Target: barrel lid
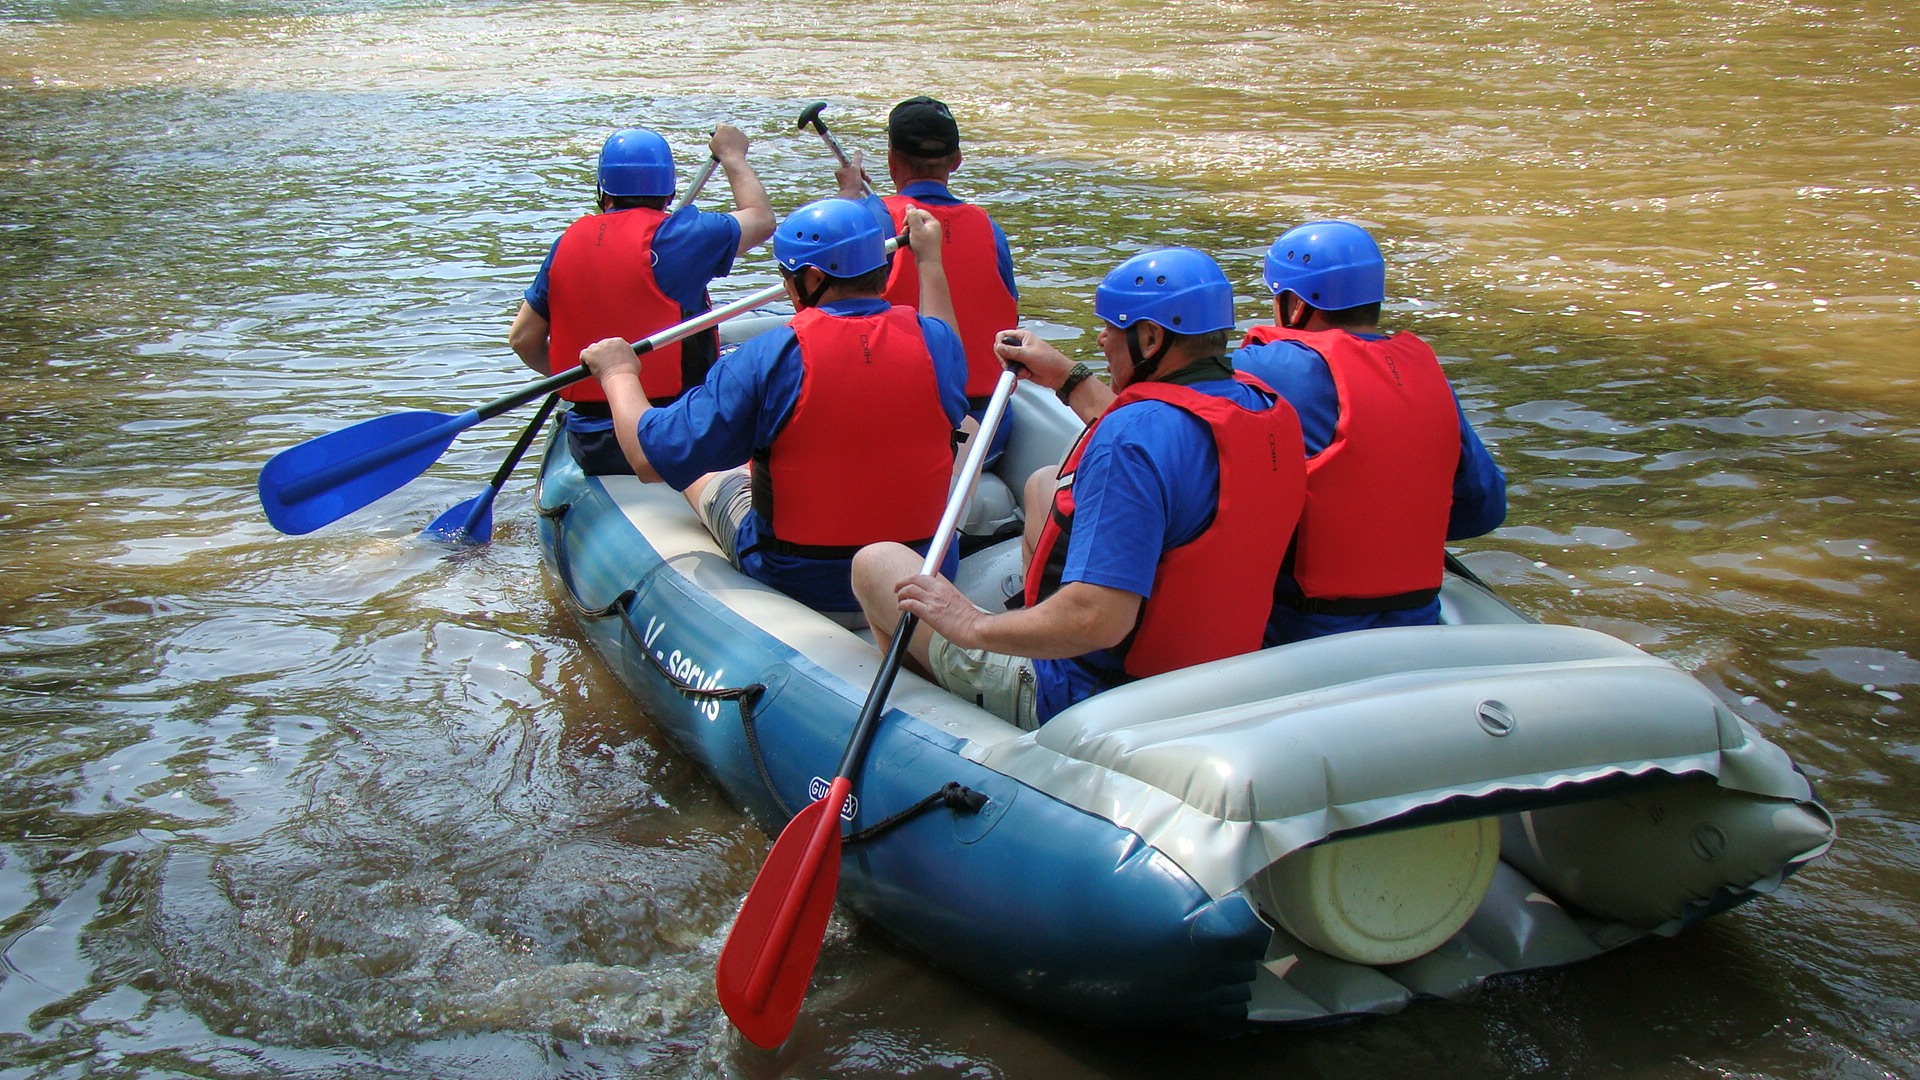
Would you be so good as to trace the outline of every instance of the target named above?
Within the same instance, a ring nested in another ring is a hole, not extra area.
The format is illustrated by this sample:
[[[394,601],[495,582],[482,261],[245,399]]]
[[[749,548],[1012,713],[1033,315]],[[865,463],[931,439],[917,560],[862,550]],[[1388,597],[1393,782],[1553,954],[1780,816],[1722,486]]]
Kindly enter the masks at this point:
[[[1270,865],[1248,883],[1247,892],[1256,905],[1307,946],[1340,959],[1371,965],[1403,963],[1440,947],[1465,925],[1486,895],[1499,859],[1500,832],[1496,818],[1481,818],[1329,841],[1291,854]]]

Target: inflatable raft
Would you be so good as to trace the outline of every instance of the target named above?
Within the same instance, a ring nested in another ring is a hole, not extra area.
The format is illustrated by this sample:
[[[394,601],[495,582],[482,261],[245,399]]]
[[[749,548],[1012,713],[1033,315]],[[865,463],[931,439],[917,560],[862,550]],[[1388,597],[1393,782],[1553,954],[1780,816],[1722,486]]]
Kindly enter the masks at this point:
[[[1091,1022],[1216,1028],[1320,1022],[1350,1014],[1394,1012],[1416,997],[1456,995],[1495,975],[1570,963],[1649,935],[1664,935],[1769,891],[1831,845],[1833,822],[1791,760],[1684,671],[1600,632],[1530,622],[1452,562],[1440,626],[1366,631],[1286,646],[1150,678],[1097,696],[1026,732],[903,671],[849,807],[839,900],[934,963],[996,994]],[[539,486],[540,537],[546,560],[592,645],[648,715],[771,835],[827,788],[881,658],[870,641],[735,571],[677,492],[628,477],[586,478],[558,440],[548,445]],[[1013,400],[1014,436],[982,492],[979,519],[1011,520],[1010,497],[1033,467],[1056,462],[1079,423],[1046,392],[1023,384]],[[1017,539],[968,554],[958,583],[982,606],[1000,605],[1020,581]]]

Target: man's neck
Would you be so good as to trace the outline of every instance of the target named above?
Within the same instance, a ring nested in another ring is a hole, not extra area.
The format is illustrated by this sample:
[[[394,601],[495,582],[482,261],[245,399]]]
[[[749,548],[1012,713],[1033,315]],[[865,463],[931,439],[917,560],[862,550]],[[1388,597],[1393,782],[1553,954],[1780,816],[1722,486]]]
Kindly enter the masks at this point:
[[[870,291],[854,291],[837,288],[830,288],[817,302],[816,306],[824,306],[840,302],[855,301],[873,301],[885,299],[881,293]]]
[[[1234,369],[1226,357],[1216,356],[1189,357],[1170,367],[1165,365],[1152,376],[1152,381],[1178,385],[1191,385],[1195,383],[1234,378]],[[1175,357],[1169,356],[1171,362]]]
[[[909,175],[894,177],[896,191],[903,191],[907,188],[917,184],[928,183],[935,184],[945,188],[949,186],[949,179],[950,173],[933,176],[917,176]]]
[[[1375,323],[1359,324],[1337,324],[1328,320],[1320,310],[1313,310],[1299,329],[1305,332],[1322,332],[1338,330],[1358,335],[1380,335],[1384,333]]]

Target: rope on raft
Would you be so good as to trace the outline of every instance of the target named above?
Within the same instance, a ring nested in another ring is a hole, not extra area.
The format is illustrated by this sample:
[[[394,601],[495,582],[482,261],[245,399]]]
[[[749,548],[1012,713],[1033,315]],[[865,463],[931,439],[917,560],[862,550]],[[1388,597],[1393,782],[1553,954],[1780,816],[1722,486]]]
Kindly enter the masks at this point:
[[[629,613],[638,590],[628,587],[602,607],[590,608],[581,601],[574,589],[563,536],[555,538],[556,570],[563,583],[567,600],[582,617],[596,619],[616,617],[623,632],[673,689],[690,700],[736,701],[747,743],[757,773],[780,815],[791,820],[795,812],[785,803],[773,781],[758,736],[753,709],[767,687],[758,682],[736,687],[702,688],[678,676],[638,638]],[[944,806],[959,813],[978,813],[989,800],[987,796],[952,780],[915,804],[867,828],[850,833],[842,843],[853,844],[869,842],[935,808]],[[553,507],[539,507],[536,512],[553,522],[557,531],[572,505],[568,503]]]

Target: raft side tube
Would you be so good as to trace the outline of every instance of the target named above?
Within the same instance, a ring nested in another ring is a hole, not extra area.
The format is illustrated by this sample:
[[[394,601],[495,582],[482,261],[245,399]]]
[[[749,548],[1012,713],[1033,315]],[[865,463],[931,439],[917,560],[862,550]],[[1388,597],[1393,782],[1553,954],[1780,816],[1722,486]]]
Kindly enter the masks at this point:
[[[872,842],[849,845],[839,898],[889,934],[964,979],[1001,990],[1020,1002],[1096,1024],[1211,1026],[1243,1024],[1257,970],[1273,933],[1240,895],[1212,899],[1167,857],[1126,830],[1017,785],[978,766],[948,757],[935,771],[992,793],[1007,787],[1019,791],[986,841],[966,842],[964,820],[946,809],[929,813]],[[888,760],[883,783],[867,784],[862,810],[901,807],[922,794],[930,763]]]
[[[1670,935],[1703,917],[1775,889],[1787,876],[1828,849],[1835,833],[1830,815],[1821,805],[1730,791],[1703,775],[1662,787],[1606,799],[1523,812],[1503,818],[1503,859],[1571,908],[1645,931]]]

